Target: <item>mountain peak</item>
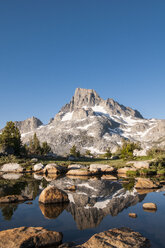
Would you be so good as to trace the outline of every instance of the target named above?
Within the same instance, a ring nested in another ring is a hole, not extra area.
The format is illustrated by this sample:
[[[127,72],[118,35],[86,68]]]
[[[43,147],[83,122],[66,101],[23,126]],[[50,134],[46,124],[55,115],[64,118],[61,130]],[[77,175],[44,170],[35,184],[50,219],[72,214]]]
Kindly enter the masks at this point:
[[[101,100],[100,96],[96,93],[96,91],[92,89],[76,88],[74,96],[72,99],[74,101],[74,105],[78,106],[76,107],[89,106],[93,106],[99,103]]]

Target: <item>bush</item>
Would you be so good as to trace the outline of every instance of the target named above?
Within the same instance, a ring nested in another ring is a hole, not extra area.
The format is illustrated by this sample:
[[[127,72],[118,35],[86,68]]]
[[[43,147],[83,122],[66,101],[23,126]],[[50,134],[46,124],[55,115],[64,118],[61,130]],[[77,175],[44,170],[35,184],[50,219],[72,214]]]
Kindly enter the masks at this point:
[[[80,151],[79,152],[74,144],[70,150],[70,155],[76,157],[74,158],[79,158],[81,156]]]
[[[142,169],[139,171],[140,175],[156,175],[157,171],[156,173],[156,169]]]
[[[121,149],[121,158],[126,159],[133,159],[134,156],[133,155],[134,150],[136,149],[140,149],[140,145],[138,143],[134,143],[129,141],[124,141]]]
[[[161,169],[163,170],[158,170],[157,173],[159,175],[165,175],[165,169]]]
[[[154,147],[152,148],[147,151],[147,155],[149,156],[156,157],[160,157],[164,155],[165,155],[165,149],[163,149],[158,147]]]
[[[139,171],[127,171],[126,174],[127,176],[134,177],[135,176],[139,176]]]
[[[110,148],[107,148],[105,153],[104,156],[104,157],[109,158],[111,158],[112,154],[110,150]]]

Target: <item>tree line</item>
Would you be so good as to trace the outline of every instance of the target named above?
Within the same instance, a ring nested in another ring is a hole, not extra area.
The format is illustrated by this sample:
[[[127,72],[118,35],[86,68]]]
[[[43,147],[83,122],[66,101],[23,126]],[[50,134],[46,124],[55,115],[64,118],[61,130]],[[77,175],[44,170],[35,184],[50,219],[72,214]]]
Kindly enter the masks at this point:
[[[17,156],[22,155],[45,155],[51,152],[51,148],[48,144],[47,142],[40,143],[40,142],[35,132],[33,136],[29,141],[29,145],[25,144],[23,146],[21,139],[21,135],[19,130],[16,126],[14,122],[10,121],[8,122],[7,122],[5,127],[0,135],[0,151],[3,153],[9,154],[13,154]]]

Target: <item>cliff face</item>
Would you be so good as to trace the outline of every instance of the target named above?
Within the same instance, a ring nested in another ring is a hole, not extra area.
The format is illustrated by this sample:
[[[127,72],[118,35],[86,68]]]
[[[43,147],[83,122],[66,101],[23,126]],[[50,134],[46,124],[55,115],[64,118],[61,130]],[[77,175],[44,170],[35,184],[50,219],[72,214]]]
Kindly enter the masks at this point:
[[[30,117],[32,118],[29,118],[23,121],[15,121],[15,124],[19,129],[21,133],[25,133],[33,131],[43,124],[39,119],[35,117]]]
[[[148,119],[144,119],[142,115],[136,110],[122,105],[110,98],[106,100],[103,99],[93,90],[77,88],[74,95],[69,103],[65,105],[53,119],[48,123],[50,124],[44,126],[41,121],[34,117],[22,122],[16,122],[16,124],[19,128],[22,134],[22,138],[23,142],[28,142],[30,137],[36,132],[41,141],[47,141],[52,148],[53,152],[62,155],[69,153],[70,148],[75,144],[80,151],[84,152],[89,149],[93,153],[101,153],[105,152],[106,148],[110,147],[113,153],[121,144],[123,138],[128,139],[135,142],[139,141],[144,150],[156,145],[163,146],[165,145],[165,120]]]

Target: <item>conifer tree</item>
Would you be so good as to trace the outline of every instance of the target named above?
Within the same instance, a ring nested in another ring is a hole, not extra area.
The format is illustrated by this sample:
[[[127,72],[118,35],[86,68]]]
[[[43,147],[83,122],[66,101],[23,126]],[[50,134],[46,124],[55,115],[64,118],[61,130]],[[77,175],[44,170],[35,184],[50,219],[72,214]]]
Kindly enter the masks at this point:
[[[18,128],[16,127],[14,122],[10,121],[8,123],[7,121],[5,128],[3,130],[1,135],[0,136],[0,145],[1,149],[8,153],[12,153],[16,155],[19,155],[21,150],[22,144],[21,140],[21,136]]]

